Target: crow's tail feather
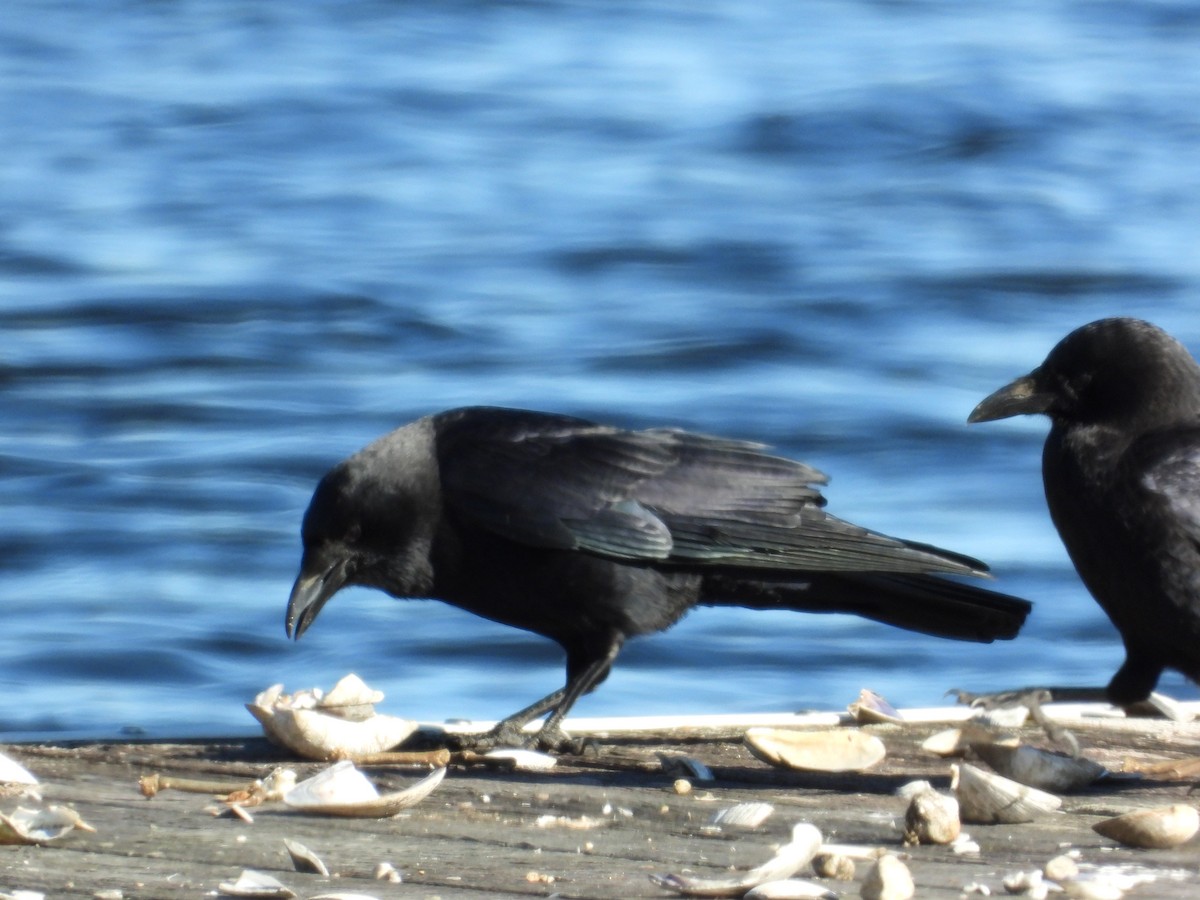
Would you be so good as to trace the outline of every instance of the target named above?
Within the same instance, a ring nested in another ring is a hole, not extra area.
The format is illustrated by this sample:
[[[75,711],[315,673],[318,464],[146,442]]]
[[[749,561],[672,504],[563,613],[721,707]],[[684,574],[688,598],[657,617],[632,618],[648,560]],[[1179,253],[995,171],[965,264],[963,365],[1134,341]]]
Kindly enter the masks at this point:
[[[803,579],[765,579],[756,573],[748,573],[706,576],[703,603],[707,605],[855,614],[915,632],[965,641],[987,642],[1015,638],[1031,609],[1030,602],[942,576],[919,574],[817,573]]]

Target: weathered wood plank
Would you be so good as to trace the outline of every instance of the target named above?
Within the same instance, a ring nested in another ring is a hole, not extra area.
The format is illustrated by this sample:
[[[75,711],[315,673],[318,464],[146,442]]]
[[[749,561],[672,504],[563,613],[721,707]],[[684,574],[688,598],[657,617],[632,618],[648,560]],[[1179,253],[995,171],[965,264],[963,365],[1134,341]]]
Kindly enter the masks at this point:
[[[121,890],[126,898],[176,898],[209,895],[248,866],[273,874],[305,898],[335,890],[391,898],[545,897],[592,898],[669,897],[647,877],[654,872],[691,872],[713,875],[762,863],[800,820],[814,823],[832,841],[883,846],[906,856],[922,897],[959,898],[967,884],[982,883],[998,894],[1005,872],[1034,869],[1065,849],[1077,849],[1083,868],[1121,866],[1144,871],[1159,880],[1136,889],[1135,897],[1191,898],[1200,890],[1195,841],[1173,850],[1141,851],[1121,848],[1090,830],[1109,811],[1187,801],[1187,782],[1112,780],[1065,799],[1064,812],[1024,826],[965,826],[982,851],[978,856],[955,856],[948,848],[902,846],[904,802],[893,791],[912,778],[927,778],[943,789],[948,783],[948,764],[921,751],[918,744],[941,725],[869,726],[889,747],[886,762],[868,773],[828,775],[775,770],[753,757],[737,738],[739,728],[724,722],[717,729],[629,734],[597,739],[593,756],[565,758],[549,773],[502,772],[457,766],[432,796],[393,820],[331,820],[302,815],[275,804],[252,809],[253,824],[207,814],[211,797],[167,791],[149,800],[141,798],[136,780],[149,772],[227,780],[260,777],[285,761],[305,776],[323,766],[292,761],[262,740],[161,744],[16,745],[7,751],[43,779],[47,801],[72,805],[98,832],[72,834],[47,847],[0,847],[0,890],[38,890],[50,897],[91,897],[100,890]],[[1113,767],[1129,756],[1141,760],[1200,755],[1200,725],[1157,722],[1098,723],[1079,720],[1073,727],[1089,755]],[[694,755],[712,767],[717,780],[679,796],[657,759],[660,752]],[[708,825],[714,811],[742,800],[774,803],[776,813],[754,831],[720,831]],[[283,848],[284,837],[300,841],[316,852],[335,874],[331,878],[295,873]],[[385,767],[369,770],[382,789],[401,788],[421,773]],[[373,880],[375,867],[386,860],[405,877],[400,885]],[[859,885],[830,883],[833,888],[856,897]],[[1035,728],[1022,733],[1031,743],[1042,740]],[[9,797],[0,807],[10,811],[17,802]]]

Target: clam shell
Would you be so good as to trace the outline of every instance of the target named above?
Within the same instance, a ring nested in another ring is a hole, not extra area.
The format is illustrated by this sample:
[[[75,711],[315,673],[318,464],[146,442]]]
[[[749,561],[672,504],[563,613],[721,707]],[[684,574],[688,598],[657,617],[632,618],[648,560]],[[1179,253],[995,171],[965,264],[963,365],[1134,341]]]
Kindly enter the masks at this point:
[[[747,900],[835,900],[838,896],[835,892],[824,886],[814,882],[796,879],[786,879],[760,884],[744,895]]]
[[[722,878],[704,878],[684,875],[666,874],[653,874],[649,877],[657,885],[685,896],[706,897],[742,897],[751,889],[765,883],[788,879],[811,861],[820,849],[822,838],[818,829],[806,822],[794,826],[791,841],[780,848],[771,860],[745,873]]]
[[[339,817],[379,818],[390,817],[424,799],[439,785],[446,773],[446,768],[436,769],[423,779],[401,791],[380,795],[375,788],[350,761],[343,761],[300,783],[285,795],[284,802],[289,806],[300,811]]]
[[[749,829],[758,828],[774,811],[774,806],[764,802],[746,802],[719,810],[710,817],[710,824],[727,827],[739,827]]]
[[[34,785],[38,783],[37,778],[25,768],[4,754],[0,754],[0,784],[15,784]]]
[[[918,844],[950,844],[957,838],[961,830],[961,825],[958,801],[954,798],[930,790],[919,793],[912,797],[906,812],[905,821],[905,841]]]
[[[904,722],[902,714],[880,695],[868,689],[863,689],[857,701],[849,705],[848,710],[858,724],[898,724]]]
[[[1054,793],[1065,793],[1085,787],[1108,773],[1107,769],[1098,763],[1083,757],[1072,757],[1025,745],[1015,745],[992,743],[972,744],[973,751],[999,774],[1025,785]]]
[[[1128,846],[1149,849],[1163,849],[1177,846],[1191,839],[1200,829],[1200,815],[1195,808],[1184,804],[1140,810],[1096,823],[1092,827],[1098,833]]]
[[[389,750],[400,744],[416,730],[417,723],[395,717],[378,714],[362,720],[352,720],[318,710],[263,706],[256,702],[246,706],[261,724],[267,737],[305,758],[319,760],[354,759]]]
[[[0,813],[0,844],[44,844],[55,840],[76,829],[91,832],[96,830],[89,825],[73,810],[66,807],[54,805],[45,808],[35,809],[19,807],[7,815]]]
[[[888,854],[877,860],[865,877],[861,886],[860,895],[864,900],[908,900],[915,895],[915,886],[910,872],[905,864],[895,856]]]
[[[218,885],[219,892],[224,895],[249,898],[292,898],[296,896],[295,892],[288,888],[272,876],[250,869],[245,869],[235,882],[223,882]]]
[[[1032,821],[1040,814],[1057,811],[1062,802],[1058,797],[968,764],[951,766],[952,786],[959,804],[961,821],[982,824],[1014,824]]]
[[[298,872],[329,876],[329,872],[322,860],[306,846],[296,841],[285,839],[284,844],[294,868]]]
[[[862,771],[880,762],[886,754],[886,749],[879,738],[857,729],[836,729],[817,731],[802,731],[764,727],[750,728],[745,735],[746,743],[756,756],[774,765],[810,771],[829,772]]]
[[[357,718],[368,717],[374,713],[374,705],[381,702],[384,698],[383,692],[370,689],[356,674],[350,673],[338,681],[331,690],[318,700],[317,707],[344,717]]]

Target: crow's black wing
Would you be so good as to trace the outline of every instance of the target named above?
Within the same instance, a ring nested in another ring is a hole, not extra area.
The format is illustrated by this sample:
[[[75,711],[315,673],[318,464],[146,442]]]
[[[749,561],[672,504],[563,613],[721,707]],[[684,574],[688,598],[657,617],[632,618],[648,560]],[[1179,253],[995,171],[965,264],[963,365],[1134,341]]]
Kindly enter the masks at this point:
[[[760,445],[665,429],[628,431],[567,417],[513,410],[471,408],[437,416],[438,453],[445,504],[456,513],[493,532],[535,546],[582,550],[616,558],[677,563],[797,570],[982,573],[987,568],[974,559],[872,533],[823,512],[824,499],[813,485],[826,482],[825,475],[806,465],[766,454]]]

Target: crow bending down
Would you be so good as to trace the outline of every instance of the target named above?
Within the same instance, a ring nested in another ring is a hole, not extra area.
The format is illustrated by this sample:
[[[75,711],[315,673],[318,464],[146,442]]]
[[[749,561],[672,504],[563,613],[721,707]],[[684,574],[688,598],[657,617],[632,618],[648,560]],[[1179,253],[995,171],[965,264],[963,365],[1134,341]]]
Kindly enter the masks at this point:
[[[558,724],[575,701],[604,681],[625,639],[667,629],[696,604],[854,613],[907,629],[962,640],[985,641],[1015,637],[1031,606],[1026,602],[938,576],[985,574],[982,562],[937,548],[877,534],[828,515],[818,489],[826,477],[801,463],[767,455],[759,445],[665,429],[627,431],[561,415],[477,406],[452,410],[415,421],[375,441],[328,472],[317,487],[303,522],[304,558],[287,607],[286,632],[298,639],[337,590],[350,583],[377,588],[399,598],[437,598],[484,617],[554,639],[566,650],[566,685],[504,720],[475,746],[523,743],[522,726],[549,713],[534,741],[551,750],[565,742]]]
[[[1200,367],[1184,346],[1156,326],[1131,318],[1110,318],[1088,324],[1068,334],[1036,369],[985,398],[970,415],[969,422],[984,422],[1021,414],[1044,413],[1052,423],[1043,451],[1043,479],[1050,515],[1083,582],[1120,632],[1127,658],[1106,688],[1031,688],[981,699],[965,693],[961,698],[1003,703],[1039,691],[1054,699],[1106,699],[1116,705],[1129,706],[1149,698],[1165,668],[1175,669],[1200,682]]]

